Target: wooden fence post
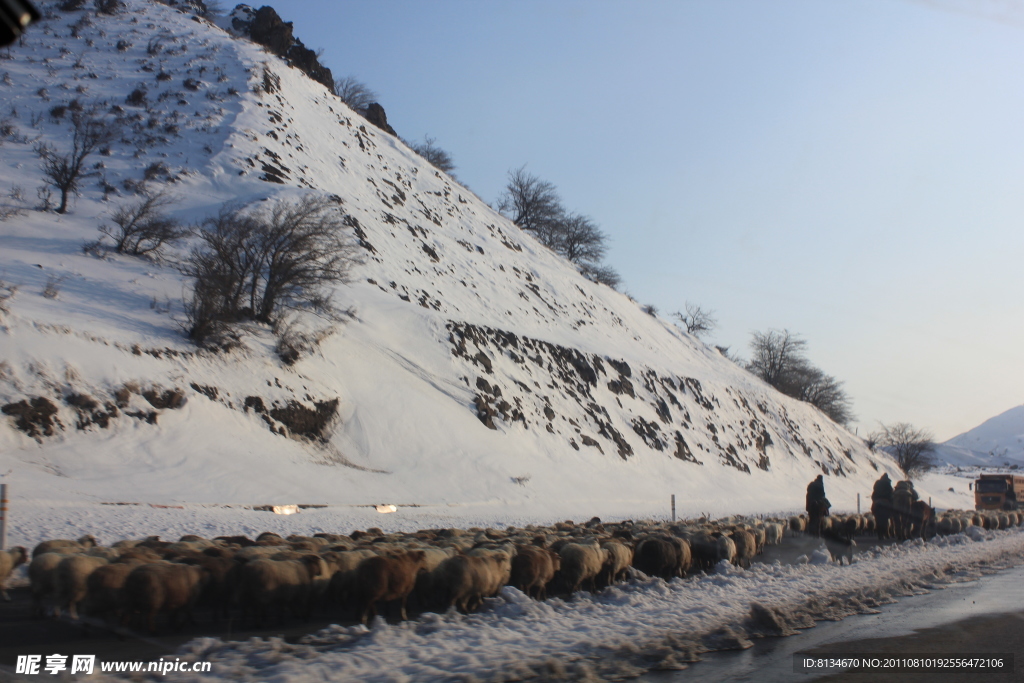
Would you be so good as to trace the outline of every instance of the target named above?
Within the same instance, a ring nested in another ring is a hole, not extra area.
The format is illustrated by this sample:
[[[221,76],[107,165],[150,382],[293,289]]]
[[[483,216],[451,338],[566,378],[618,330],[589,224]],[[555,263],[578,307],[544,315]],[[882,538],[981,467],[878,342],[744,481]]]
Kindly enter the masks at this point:
[[[0,483],[0,551],[4,550],[6,546],[6,527],[8,511],[7,488],[7,484]]]

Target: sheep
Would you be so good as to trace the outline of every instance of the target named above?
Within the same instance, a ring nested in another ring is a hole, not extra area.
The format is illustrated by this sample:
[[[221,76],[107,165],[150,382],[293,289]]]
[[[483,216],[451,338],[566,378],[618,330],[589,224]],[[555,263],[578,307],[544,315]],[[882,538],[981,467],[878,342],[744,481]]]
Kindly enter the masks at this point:
[[[732,564],[736,564],[737,550],[737,546],[733,539],[729,536],[722,534],[717,537],[718,561],[724,560]]]
[[[633,566],[646,574],[669,580],[673,578],[682,578],[691,567],[693,563],[693,553],[689,539],[666,535],[648,536],[639,542],[634,553]]]
[[[377,614],[376,604],[381,601],[400,601],[400,618],[407,621],[406,601],[415,586],[417,575],[426,566],[427,556],[422,550],[413,550],[400,555],[386,557],[380,556],[369,558],[360,563],[356,571],[355,586],[358,620],[364,625]]]
[[[435,594],[433,587],[436,570],[440,564],[458,552],[453,548],[426,547],[422,549],[426,556],[426,562],[423,570],[418,574],[414,594],[417,604],[425,608],[434,602]]]
[[[98,545],[95,538],[90,535],[85,535],[75,541],[64,539],[57,539],[44,541],[39,544],[33,549],[32,556],[34,558],[44,553],[51,552],[58,552],[67,554],[81,552]]]
[[[693,565],[699,569],[705,570],[709,570],[720,560],[718,541],[716,537],[705,531],[688,533],[687,539],[689,543],[691,551]]]
[[[769,522],[764,525],[765,535],[765,543],[769,545],[778,545],[781,543],[783,535],[783,529],[782,525],[774,522]]]
[[[767,536],[766,532],[763,526],[755,526],[745,529],[753,536],[755,543],[756,554],[761,554],[765,545]]]
[[[492,597],[497,595],[503,586],[508,584],[511,574],[511,561],[515,553],[515,547],[510,544],[502,544],[498,547],[476,548],[469,551],[467,555],[492,558],[498,571],[491,575],[492,579],[483,593],[485,597]]]
[[[5,583],[15,568],[28,561],[27,550],[20,545],[5,551],[0,551],[0,596],[5,601],[9,602],[11,599],[6,590]]]
[[[113,617],[112,621],[116,623],[120,618],[123,612],[123,603],[122,590],[129,574],[138,566],[146,563],[140,559],[129,558],[97,567],[88,576],[86,582],[87,593],[83,611],[91,616],[103,618]]]
[[[743,529],[739,529],[729,534],[735,545],[736,552],[733,563],[744,568],[749,568],[752,560],[756,552],[756,541],[753,535],[748,531]]]
[[[204,553],[180,560],[181,563],[199,566],[207,572],[208,576],[200,595],[199,602],[212,607],[215,619],[229,616],[229,611],[232,595],[232,586],[237,583],[241,565],[230,557],[212,556]]]
[[[125,620],[135,615],[146,624],[151,634],[156,634],[156,618],[158,614],[169,613],[172,628],[176,628],[182,615],[193,623],[192,610],[209,576],[206,570],[199,566],[167,562],[138,565],[129,573],[125,581],[123,592],[126,611]]]
[[[807,518],[803,515],[789,517],[789,523],[790,529],[794,532],[806,532],[807,526]]]
[[[497,554],[487,555],[456,555],[442,562],[435,571],[434,585],[437,596],[445,610],[455,607],[465,614],[474,610],[480,605],[484,596],[496,583],[500,582],[500,577],[504,574],[503,557]]]
[[[547,549],[531,545],[519,545],[515,556],[511,559],[509,584],[520,590],[528,596],[539,600],[546,599],[546,587],[561,566],[561,556]]]
[[[628,546],[617,541],[607,541],[600,544],[608,553],[608,558],[599,577],[598,583],[603,587],[609,586],[613,583],[625,580],[633,560],[633,550]]]
[[[334,559],[335,571],[329,583],[327,595],[329,602],[345,607],[349,605],[352,597],[351,593],[357,567],[362,561],[378,555],[373,551],[365,548],[353,550],[336,552],[336,556]]]
[[[33,557],[28,570],[30,582],[30,587],[33,603],[33,613],[38,617],[42,617],[47,607],[54,607],[53,602],[56,596],[56,569],[62,560],[72,555],[56,552],[46,552]]]
[[[287,609],[304,617],[308,615],[311,583],[322,572],[321,557],[309,553],[298,559],[273,560],[264,558],[253,560],[241,566],[239,573],[240,602],[246,617],[252,609],[257,624],[261,624],[270,609],[276,609],[283,623]]]
[[[83,553],[77,553],[65,557],[57,566],[55,572],[55,589],[57,604],[55,614],[59,616],[61,608],[67,609],[68,615],[73,619],[78,619],[78,606],[87,595],[87,579],[92,572],[99,567],[108,564],[108,559],[87,555]]]
[[[561,567],[557,577],[561,584],[570,595],[580,589],[585,581],[589,585],[591,592],[596,591],[596,580],[611,552],[594,543],[567,543],[558,551],[561,558]]]

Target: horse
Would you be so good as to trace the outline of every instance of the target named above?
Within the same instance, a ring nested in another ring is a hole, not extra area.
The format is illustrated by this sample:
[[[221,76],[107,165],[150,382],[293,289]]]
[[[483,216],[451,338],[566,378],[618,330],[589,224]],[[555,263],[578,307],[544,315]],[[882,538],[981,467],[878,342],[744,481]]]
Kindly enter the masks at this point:
[[[892,517],[895,537],[899,540],[906,540],[909,536],[912,529],[913,521],[911,515],[911,509],[914,503],[914,498],[912,490],[905,488],[899,488],[894,493],[893,500]]]
[[[876,530],[879,541],[892,536],[891,524],[894,514],[893,505],[891,499],[883,498],[873,499],[871,511],[876,521]]]
[[[934,509],[925,502],[920,500],[912,503],[909,516],[910,522],[909,536],[912,538],[920,538],[927,540],[935,535],[935,516]]]

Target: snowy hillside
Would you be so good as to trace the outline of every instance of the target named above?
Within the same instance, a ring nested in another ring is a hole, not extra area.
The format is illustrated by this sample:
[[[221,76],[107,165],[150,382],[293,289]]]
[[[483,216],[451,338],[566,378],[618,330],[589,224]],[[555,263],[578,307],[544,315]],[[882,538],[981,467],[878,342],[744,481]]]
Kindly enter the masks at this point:
[[[936,450],[937,460],[954,465],[968,466],[1004,467],[1013,465],[1024,466],[1024,404],[1011,409],[986,421],[980,425],[939,445]]]
[[[47,17],[0,61],[1,132],[0,206],[8,216],[0,225],[0,303],[0,405],[9,406],[0,426],[0,470],[20,496],[43,501],[186,503],[479,506],[547,515],[664,515],[669,494],[676,494],[682,514],[768,511],[801,507],[806,483],[822,471],[835,506],[848,510],[891,463],[811,407],[781,395],[709,348],[610,288],[590,282],[467,190],[347,108],[321,85],[253,43],[199,18],[155,2],[130,0],[127,11],[114,16],[59,11],[46,2]],[[182,296],[190,286],[177,267],[190,248],[185,244],[152,260],[84,249],[118,206],[160,189],[175,196],[174,216],[199,222],[226,203],[276,202],[313,192],[335,196],[364,258],[350,283],[334,290],[334,303],[354,316],[337,325],[306,316],[297,324],[322,341],[290,367],[278,359],[271,327],[254,323],[239,326],[240,345],[227,351],[198,349],[183,334]],[[37,145],[70,149],[72,112],[94,107],[119,128],[118,139],[88,159],[92,171],[66,215],[38,210],[43,183]],[[313,431],[299,425],[308,414],[325,418]]]

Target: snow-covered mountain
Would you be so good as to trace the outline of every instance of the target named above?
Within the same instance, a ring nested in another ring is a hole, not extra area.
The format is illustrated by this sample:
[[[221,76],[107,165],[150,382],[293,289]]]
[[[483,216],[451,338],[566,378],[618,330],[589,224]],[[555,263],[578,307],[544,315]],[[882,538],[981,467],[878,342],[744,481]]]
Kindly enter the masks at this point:
[[[428,506],[502,506],[544,514],[627,515],[666,511],[669,494],[677,494],[681,511],[750,512],[802,507],[805,484],[822,471],[833,503],[847,509],[892,462],[812,407],[781,395],[708,347],[607,286],[592,283],[469,191],[346,107],[322,85],[249,40],[191,13],[147,0],[132,0],[114,16],[42,3],[47,17],[0,59],[0,208],[7,217],[0,226],[0,403],[8,414],[0,424],[0,468],[26,497],[99,502],[409,504]],[[187,243],[154,260],[84,249],[118,206],[158,189],[175,196],[174,216],[198,222],[228,203],[278,202],[312,192],[335,196],[364,258],[351,283],[334,290],[334,303],[354,315],[339,325],[306,316],[295,323],[320,343],[291,366],[277,357],[273,330],[256,322],[239,326],[240,345],[225,351],[199,349],[182,333],[182,296],[189,284],[175,265],[189,252]],[[35,209],[45,201],[38,145],[68,151],[74,110],[95,107],[120,129],[117,141],[87,159],[92,172],[66,215]],[[310,415],[322,418],[313,431],[301,425]]]
[[[1024,404],[1010,409],[986,421],[972,429],[948,440],[936,447],[936,459],[947,464],[963,466],[1005,467],[1016,465],[1024,468]]]

